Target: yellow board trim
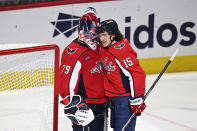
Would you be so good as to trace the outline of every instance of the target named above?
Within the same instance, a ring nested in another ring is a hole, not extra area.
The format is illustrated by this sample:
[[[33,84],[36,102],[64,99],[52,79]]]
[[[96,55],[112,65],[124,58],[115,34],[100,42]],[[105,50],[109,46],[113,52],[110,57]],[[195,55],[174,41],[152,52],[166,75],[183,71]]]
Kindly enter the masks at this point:
[[[173,61],[169,66],[166,71],[167,72],[176,72],[193,71],[197,71],[197,55],[190,55],[186,56],[176,56]],[[147,74],[151,74],[160,73],[170,58],[171,57],[158,57],[154,58],[148,58],[140,59],[139,61],[141,66]]]

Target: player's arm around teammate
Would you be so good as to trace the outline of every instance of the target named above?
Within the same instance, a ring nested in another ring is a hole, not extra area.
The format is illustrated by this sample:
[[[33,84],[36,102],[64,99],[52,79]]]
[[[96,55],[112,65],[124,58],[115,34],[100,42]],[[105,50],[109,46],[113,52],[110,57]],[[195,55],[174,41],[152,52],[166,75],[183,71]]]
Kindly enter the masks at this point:
[[[119,30],[116,21],[111,19],[101,22],[97,29],[98,40],[101,46],[99,49],[99,53],[104,71],[104,82],[105,94],[109,97],[111,104],[111,127],[116,131],[120,131],[127,121],[133,112],[140,114],[144,110],[146,106],[143,99],[145,92],[145,80],[146,76],[144,71],[140,66],[137,57],[137,53],[133,49],[127,39],[123,37],[123,36]],[[127,129],[127,131],[134,131],[136,123],[136,116],[130,124]]]

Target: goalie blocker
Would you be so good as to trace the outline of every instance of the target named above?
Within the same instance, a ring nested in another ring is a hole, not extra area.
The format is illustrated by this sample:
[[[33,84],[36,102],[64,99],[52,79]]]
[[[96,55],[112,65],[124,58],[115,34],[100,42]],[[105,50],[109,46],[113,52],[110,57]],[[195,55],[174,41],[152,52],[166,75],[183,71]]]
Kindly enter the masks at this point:
[[[94,115],[92,111],[84,102],[79,95],[75,95],[73,96],[68,96],[61,101],[62,104],[65,105],[64,110],[64,112],[69,119],[74,123],[77,125],[80,125],[85,126],[89,124],[90,122],[94,120]]]
[[[103,103],[94,104],[86,103],[84,101],[81,97],[80,95],[76,95],[72,96],[68,96],[64,98],[61,102],[64,106],[64,112],[67,117],[72,121],[73,125],[73,130],[76,131],[103,131],[104,129],[104,124],[103,126],[104,118],[104,108],[105,104]]]

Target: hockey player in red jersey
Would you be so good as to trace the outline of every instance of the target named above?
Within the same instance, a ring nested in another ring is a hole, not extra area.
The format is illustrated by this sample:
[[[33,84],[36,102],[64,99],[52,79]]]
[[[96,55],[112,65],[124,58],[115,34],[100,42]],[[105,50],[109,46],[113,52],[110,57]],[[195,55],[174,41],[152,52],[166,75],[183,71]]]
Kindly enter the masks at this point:
[[[104,127],[104,104],[107,100],[104,95],[104,81],[102,76],[100,59],[98,53],[97,44],[93,42],[95,35],[95,30],[94,30],[98,23],[95,8],[89,7],[82,16],[79,23],[79,37],[77,38],[65,48],[62,54],[59,79],[60,81],[60,94],[63,99],[61,102],[65,107],[64,112],[68,118],[72,121],[73,125],[72,126],[74,131],[103,131]]]
[[[141,68],[137,59],[137,55],[126,38],[125,39],[119,30],[117,24],[114,20],[110,19],[102,22],[100,24],[97,28],[97,33],[100,45],[99,50],[99,54],[101,58],[102,65],[104,69],[104,74],[105,78],[104,83],[105,92],[106,96],[108,96],[111,103],[111,127],[114,128],[114,131],[121,131],[121,130],[133,112],[137,113],[138,115],[144,110],[146,106],[143,99],[145,92],[145,79],[146,75],[142,68]],[[136,117],[135,117],[129,125],[126,131],[135,131]]]

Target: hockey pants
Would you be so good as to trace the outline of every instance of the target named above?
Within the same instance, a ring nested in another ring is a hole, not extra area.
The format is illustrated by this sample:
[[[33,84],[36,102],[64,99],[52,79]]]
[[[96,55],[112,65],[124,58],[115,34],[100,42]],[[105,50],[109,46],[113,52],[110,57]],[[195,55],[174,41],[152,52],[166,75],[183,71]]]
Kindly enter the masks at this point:
[[[114,97],[109,99],[111,104],[111,126],[114,130],[115,131],[121,131],[121,130],[129,118],[132,114],[130,107],[129,102],[130,97],[128,96],[123,96],[121,97]],[[135,131],[136,121],[136,117],[134,117],[132,121],[129,125],[127,129],[125,130],[128,131]]]

